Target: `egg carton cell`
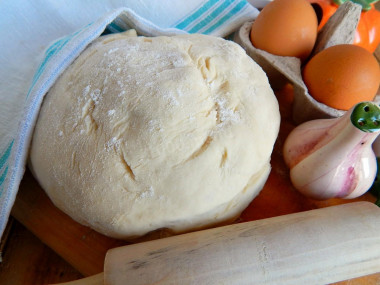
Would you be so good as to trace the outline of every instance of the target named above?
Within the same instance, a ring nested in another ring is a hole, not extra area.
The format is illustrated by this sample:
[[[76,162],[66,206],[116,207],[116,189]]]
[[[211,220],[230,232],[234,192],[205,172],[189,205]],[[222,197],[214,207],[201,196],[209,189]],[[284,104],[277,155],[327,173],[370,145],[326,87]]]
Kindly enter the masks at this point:
[[[254,59],[263,69],[266,73],[273,89],[279,89],[289,81],[294,87],[293,119],[296,124],[315,119],[326,118],[333,118],[342,116],[345,112],[344,110],[335,109],[317,101],[310,95],[308,89],[303,80],[302,75],[302,63],[300,59],[295,57],[283,56],[274,55],[263,50],[255,48],[252,44],[250,37],[250,33],[253,22],[246,22],[235,34],[234,41],[241,45],[246,51],[248,55]],[[359,21],[361,12],[361,6],[350,1],[341,4],[333,16],[328,21],[318,34],[316,42],[310,58],[319,52],[329,47],[341,44],[352,44],[354,40],[355,31]]]

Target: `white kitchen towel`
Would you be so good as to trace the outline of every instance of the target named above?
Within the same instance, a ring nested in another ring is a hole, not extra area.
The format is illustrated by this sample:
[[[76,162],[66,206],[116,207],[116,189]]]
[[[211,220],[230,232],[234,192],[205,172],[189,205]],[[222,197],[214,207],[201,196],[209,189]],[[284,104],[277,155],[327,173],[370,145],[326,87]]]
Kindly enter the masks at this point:
[[[132,0],[94,1],[84,0],[78,1],[30,0],[1,0],[0,5],[0,238],[3,233],[25,169],[29,146],[40,107],[45,94],[64,70],[90,43],[104,32],[118,32],[133,28],[142,36],[171,35],[181,33],[201,33],[225,37],[239,27],[245,21],[254,19],[260,12],[244,0],[170,0],[164,1],[144,0],[136,1]]]

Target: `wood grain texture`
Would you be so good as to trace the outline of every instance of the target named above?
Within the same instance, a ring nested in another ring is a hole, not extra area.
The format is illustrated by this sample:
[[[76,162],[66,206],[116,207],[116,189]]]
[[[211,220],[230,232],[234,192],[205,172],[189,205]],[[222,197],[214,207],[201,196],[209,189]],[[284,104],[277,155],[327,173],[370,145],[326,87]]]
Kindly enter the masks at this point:
[[[123,247],[109,250],[105,262],[105,284],[113,285],[132,284],[182,284],[186,285],[199,284],[307,284],[311,285],[325,284],[374,273],[380,271],[380,216],[380,209],[371,202],[359,202],[303,212],[250,222],[231,225]]]
[[[85,276],[93,275],[103,271],[104,257],[108,249],[126,244],[126,242],[106,237],[75,222],[69,217],[57,209],[52,203],[29,172],[27,171],[21,184],[12,215],[41,240],[66,260],[75,268]],[[238,222],[250,221],[294,213],[333,205],[358,201],[375,201],[374,197],[368,194],[353,200],[332,199],[327,201],[319,201],[311,200],[303,196],[293,188],[290,182],[288,170],[285,165],[282,158],[282,149],[284,140],[293,128],[291,103],[293,99],[292,87],[288,87],[276,93],[280,104],[280,110],[282,119],[279,136],[271,158],[272,170],[268,180],[260,194],[252,202],[242,214]],[[339,283],[339,285],[357,284],[351,282],[363,282],[358,284],[380,284],[380,273],[357,279]],[[41,270],[41,275],[45,274]]]
[[[101,273],[88,277],[72,281],[69,282],[59,283],[59,285],[104,285],[104,273]]]
[[[65,261],[45,245],[19,223],[15,221],[12,226],[10,236],[11,237],[7,242],[4,253],[2,262],[0,265],[0,284],[5,285],[20,285],[31,284],[36,285],[63,282],[78,279],[83,277],[78,271],[73,268]]]
[[[60,255],[64,259],[85,276],[96,274],[103,271],[103,264],[105,255],[108,249],[127,244],[123,241],[117,240],[107,237],[96,232],[85,226],[78,224],[65,214],[57,209],[40,187],[28,170],[24,175],[16,201],[12,210],[12,215],[48,246]]]

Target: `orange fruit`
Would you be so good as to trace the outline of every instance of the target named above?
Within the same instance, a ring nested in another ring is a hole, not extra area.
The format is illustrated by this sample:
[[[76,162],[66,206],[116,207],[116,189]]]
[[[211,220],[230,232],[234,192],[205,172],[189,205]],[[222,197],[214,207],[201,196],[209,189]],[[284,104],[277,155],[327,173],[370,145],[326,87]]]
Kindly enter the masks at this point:
[[[305,66],[303,70],[303,79],[311,96],[319,102],[336,109],[347,110],[360,102],[373,100],[379,87],[380,81],[380,71],[379,64],[373,54],[361,47],[348,44],[343,44],[330,47],[316,54]]]

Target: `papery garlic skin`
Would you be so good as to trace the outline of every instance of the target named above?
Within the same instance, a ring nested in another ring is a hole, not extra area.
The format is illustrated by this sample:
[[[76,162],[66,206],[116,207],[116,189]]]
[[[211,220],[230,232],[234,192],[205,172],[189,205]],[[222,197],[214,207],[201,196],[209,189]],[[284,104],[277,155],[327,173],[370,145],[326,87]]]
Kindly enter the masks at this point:
[[[378,132],[364,132],[352,124],[350,116],[352,112],[348,112],[343,116],[336,119],[326,119],[310,121],[299,126],[293,130],[286,140],[284,147],[284,158],[286,163],[290,168],[290,178],[295,188],[305,195],[312,198],[321,200],[335,197],[342,198],[355,198],[365,193],[371,186],[374,180],[377,170],[376,157],[371,147],[371,145],[378,135]]]

